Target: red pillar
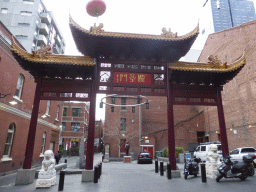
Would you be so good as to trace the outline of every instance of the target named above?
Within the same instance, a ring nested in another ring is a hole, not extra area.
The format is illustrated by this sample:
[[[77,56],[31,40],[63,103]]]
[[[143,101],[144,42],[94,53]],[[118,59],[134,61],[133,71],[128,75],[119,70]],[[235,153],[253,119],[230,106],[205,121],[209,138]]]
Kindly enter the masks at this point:
[[[95,76],[94,78],[91,89],[90,100],[90,108],[89,117],[88,134],[87,144],[86,159],[86,164],[85,169],[88,170],[92,170],[93,168],[93,164],[94,148],[94,144],[95,126],[95,110],[96,96],[97,82],[96,84],[97,79]]]
[[[220,133],[220,137],[222,145],[222,149],[223,157],[224,157],[229,154],[228,142],[227,140],[226,127],[225,123],[224,112],[222,102],[221,92],[222,88],[220,87],[218,87],[217,92],[217,105],[219,121]]]
[[[33,156],[35,139],[36,131],[38,116],[40,101],[40,93],[41,83],[41,79],[37,79],[37,83],[35,93],[33,106],[30,123],[28,136],[27,141],[25,156],[24,164],[23,165],[23,169],[31,169],[32,161]]]
[[[174,120],[173,105],[173,101],[174,97],[173,96],[173,92],[172,85],[169,80],[169,74],[167,71],[167,90],[168,94],[167,96],[167,100],[168,108],[167,106],[168,118],[168,140],[169,158],[169,163],[171,164],[171,168],[172,170],[176,170],[176,158],[175,145],[175,141],[174,124]],[[169,71],[169,69],[166,70]]]

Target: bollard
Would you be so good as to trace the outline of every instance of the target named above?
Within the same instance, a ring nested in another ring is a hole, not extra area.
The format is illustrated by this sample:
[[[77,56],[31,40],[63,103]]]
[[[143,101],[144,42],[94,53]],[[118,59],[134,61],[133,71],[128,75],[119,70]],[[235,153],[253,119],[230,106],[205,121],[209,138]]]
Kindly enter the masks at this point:
[[[100,169],[101,171],[101,164],[99,162],[98,167],[99,167],[98,172],[98,179],[100,179],[101,173]]]
[[[98,183],[98,179],[99,175],[98,177],[99,168],[100,167],[96,166],[94,168],[94,183]]]
[[[158,173],[158,160],[155,160],[155,173]]]
[[[100,162],[100,169],[99,170],[101,176],[102,173],[102,162]]]
[[[164,174],[163,166],[163,162],[160,162],[160,175],[163,176]]]
[[[65,159],[65,163],[67,163],[67,159]]]
[[[171,166],[168,162],[167,167],[167,179],[172,179],[171,170]]]
[[[202,182],[206,183],[207,182],[206,175],[206,171],[205,164],[203,163],[201,163],[201,172]]]
[[[64,183],[65,171],[61,170],[60,172],[59,183],[58,191],[63,191],[64,185]]]

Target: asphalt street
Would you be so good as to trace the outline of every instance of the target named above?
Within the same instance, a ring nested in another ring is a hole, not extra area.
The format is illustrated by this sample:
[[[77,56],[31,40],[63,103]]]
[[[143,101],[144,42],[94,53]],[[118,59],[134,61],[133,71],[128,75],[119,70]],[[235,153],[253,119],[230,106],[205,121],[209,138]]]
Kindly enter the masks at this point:
[[[200,175],[196,178],[190,175],[186,181],[181,173],[181,178],[175,178],[168,180],[166,176],[166,171],[164,176],[160,176],[160,173],[155,173],[154,164],[137,164],[136,160],[131,163],[116,162],[104,163],[102,165],[102,174],[98,182],[99,183],[93,183],[81,182],[81,174],[65,175],[64,191],[80,192],[84,191],[97,192],[141,192],[145,191],[150,192],[160,191],[164,192],[177,191],[187,191],[191,192],[195,191],[214,192],[219,192],[223,191],[228,192],[242,192],[240,191],[252,192],[256,191],[256,176],[248,177],[244,182],[239,179],[223,179],[218,183],[214,180],[207,178],[207,183],[202,183]],[[50,187],[52,188],[38,189],[35,188],[36,179],[31,185],[17,186],[14,185],[16,174],[9,175],[0,177],[0,192],[30,192],[34,191],[43,192],[47,191],[48,192],[58,191],[59,175],[57,175],[57,185]],[[68,158],[68,168],[74,168],[77,157]],[[94,160],[95,163],[101,161],[101,154],[96,154]],[[183,172],[183,164],[177,164],[182,174]]]

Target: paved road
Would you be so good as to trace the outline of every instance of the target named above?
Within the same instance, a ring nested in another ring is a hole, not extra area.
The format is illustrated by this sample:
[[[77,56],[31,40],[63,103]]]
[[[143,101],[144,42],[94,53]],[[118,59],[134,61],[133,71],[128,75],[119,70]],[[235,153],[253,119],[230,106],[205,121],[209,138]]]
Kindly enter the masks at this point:
[[[256,176],[250,177],[243,181],[238,180],[240,179],[223,179],[218,183],[214,180],[208,178],[206,183],[202,183],[200,176],[196,178],[190,175],[186,181],[183,177],[168,180],[166,176],[161,176],[154,172],[154,164],[137,164],[135,160],[131,163],[113,162],[107,163],[103,163],[102,174],[97,184],[91,183],[81,182],[81,174],[71,175],[66,175],[65,178],[64,191],[80,192],[84,191],[97,192],[151,192],[156,191],[167,192],[173,191],[178,192],[185,191],[192,192],[194,191],[219,192],[223,191],[228,192],[242,192],[240,191],[252,192],[256,191]],[[45,191],[49,192],[58,191],[58,184],[48,189],[35,189],[35,181],[33,184],[22,186],[15,186],[11,183],[3,186],[0,182],[0,191],[7,192],[28,192],[32,191],[45,192]],[[95,157],[96,163],[101,157],[98,153]],[[182,173],[183,164],[179,164]],[[57,183],[59,180],[59,175],[57,175]]]

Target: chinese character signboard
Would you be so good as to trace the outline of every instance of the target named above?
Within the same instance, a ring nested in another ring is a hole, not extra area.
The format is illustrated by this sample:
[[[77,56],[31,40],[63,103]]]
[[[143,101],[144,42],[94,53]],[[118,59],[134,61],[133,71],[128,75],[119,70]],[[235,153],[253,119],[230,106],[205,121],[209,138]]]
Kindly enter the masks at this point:
[[[114,72],[114,82],[117,83],[132,83],[147,84],[151,84],[151,74],[132,73],[116,72]]]

